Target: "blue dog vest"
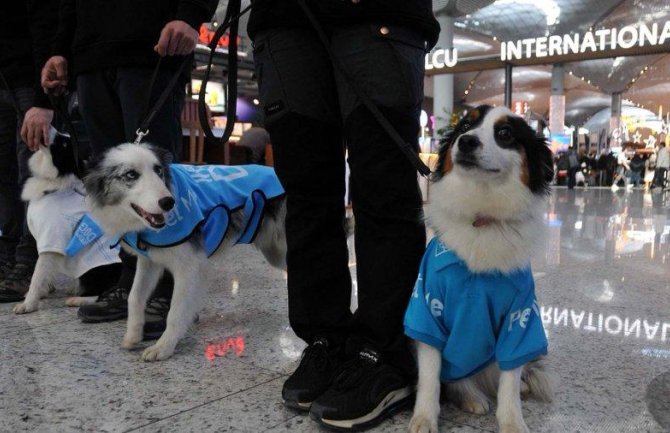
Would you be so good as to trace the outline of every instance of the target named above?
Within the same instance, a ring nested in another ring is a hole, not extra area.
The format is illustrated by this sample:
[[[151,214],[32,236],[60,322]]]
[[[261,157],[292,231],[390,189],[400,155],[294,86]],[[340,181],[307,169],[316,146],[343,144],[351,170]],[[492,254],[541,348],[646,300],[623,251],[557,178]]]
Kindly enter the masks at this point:
[[[405,317],[405,334],[413,339],[437,348],[442,355],[441,381],[452,381],[464,378],[476,373],[496,360],[502,370],[514,369],[546,353],[548,344],[536,300],[533,279],[530,267],[507,274],[498,272],[472,273],[464,262],[452,251],[446,248],[436,236],[429,244],[422,260],[420,271]]]
[[[264,206],[267,201],[283,196],[284,190],[272,168],[259,165],[224,166],[218,165],[192,165],[172,164],[170,168],[172,179],[171,191],[175,199],[175,206],[166,216],[166,225],[160,229],[145,229],[139,232],[128,233],[122,237],[123,241],[140,254],[147,255],[147,246],[158,247],[169,247],[185,242],[197,233],[201,234],[206,255],[210,256],[217,250],[228,232],[231,213],[243,209],[244,220],[243,229],[236,243],[252,243],[262,219]]]

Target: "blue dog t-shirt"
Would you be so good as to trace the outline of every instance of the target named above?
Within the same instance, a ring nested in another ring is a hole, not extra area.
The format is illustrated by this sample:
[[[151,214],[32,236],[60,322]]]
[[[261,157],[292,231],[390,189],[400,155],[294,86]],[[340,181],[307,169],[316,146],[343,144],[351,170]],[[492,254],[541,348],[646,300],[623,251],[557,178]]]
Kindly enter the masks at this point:
[[[201,234],[206,255],[211,256],[220,246],[228,231],[231,213],[243,209],[244,218],[243,229],[235,243],[252,243],[261,221],[266,201],[275,199],[284,195],[284,190],[272,168],[259,165],[243,165],[235,166],[170,164],[170,168],[172,179],[171,190],[175,200],[175,206],[166,216],[166,225],[159,229],[145,229],[139,232],[127,233],[121,239],[140,254],[147,255],[147,246],[160,247],[168,247],[182,243],[197,234]]]
[[[441,375],[441,381],[453,381],[473,375],[496,360],[502,370],[514,369],[546,353],[548,345],[535,295],[534,283],[530,266],[508,274],[497,272],[473,273],[455,253],[447,248],[435,237],[429,244],[423,257],[417,281],[404,320],[405,334],[411,338],[437,348],[441,352],[443,360]]]

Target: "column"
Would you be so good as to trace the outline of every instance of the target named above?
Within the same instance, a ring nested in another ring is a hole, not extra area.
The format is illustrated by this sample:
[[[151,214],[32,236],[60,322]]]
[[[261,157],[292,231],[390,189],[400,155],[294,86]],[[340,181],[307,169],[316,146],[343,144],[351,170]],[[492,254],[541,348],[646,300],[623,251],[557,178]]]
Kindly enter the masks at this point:
[[[622,109],[622,95],[620,92],[612,93],[611,100],[611,115],[609,125],[609,130],[608,137],[611,137],[610,147],[618,147],[623,143],[624,137],[622,136],[620,127],[621,125],[620,121]]]
[[[435,117],[435,127],[433,133],[435,138],[439,138],[437,130],[448,126],[453,109],[454,101],[454,85],[453,74],[441,74],[432,76],[433,82],[433,114]],[[455,18],[444,14],[438,14],[436,17],[441,27],[439,38],[435,49],[441,48],[450,50],[453,48],[454,26]]]
[[[557,64],[553,66],[551,84],[550,106],[549,117],[549,129],[551,133],[556,133],[560,134],[564,133],[565,119],[565,91],[564,86],[565,72],[563,64]]]

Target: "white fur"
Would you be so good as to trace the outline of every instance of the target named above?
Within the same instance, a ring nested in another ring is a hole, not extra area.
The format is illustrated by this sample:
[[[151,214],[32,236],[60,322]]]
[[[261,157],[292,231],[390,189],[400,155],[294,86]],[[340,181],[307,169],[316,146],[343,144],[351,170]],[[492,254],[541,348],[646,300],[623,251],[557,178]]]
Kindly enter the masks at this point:
[[[427,222],[436,232],[444,244],[455,252],[473,272],[499,271],[505,273],[527,266],[535,247],[541,245],[545,196],[533,194],[521,180],[523,157],[516,150],[504,149],[498,146],[493,135],[495,121],[504,115],[513,115],[507,108],[497,108],[489,111],[479,126],[466,132],[478,137],[482,145],[475,153],[479,167],[467,169],[455,163],[452,170],[431,186],[431,200],[426,213]],[[551,400],[550,382],[538,362],[532,362],[514,370],[502,372],[495,363],[474,376],[446,385],[447,396],[456,402],[464,411],[480,415],[488,412],[490,405],[489,397],[497,396],[498,406],[496,412],[500,433],[529,433],[521,411],[520,396],[529,394],[542,400]],[[419,380],[415,407],[409,428],[410,433],[437,433],[439,411],[441,354],[436,348],[416,341],[419,369]],[[494,222],[477,228],[472,224],[480,217],[494,218]],[[458,158],[458,137],[450,150],[453,162]],[[526,380],[520,381],[523,372]]]
[[[181,244],[165,248],[147,248],[148,257],[138,256],[137,271],[129,297],[127,330],[122,344],[122,348],[131,349],[141,341],[146,303],[164,270],[170,271],[174,278],[174,290],[167,320],[167,328],[158,341],[143,352],[141,359],[148,362],[163,360],[172,355],[178,342],[185,334],[200,308],[200,302],[204,295],[204,288],[200,279],[204,266],[223,269],[228,261],[227,257],[240,233],[229,229],[229,233],[215,254],[208,258],[201,244],[201,240],[196,236]],[[98,207],[93,203],[93,214],[106,232],[119,236],[129,232],[142,230],[147,222],[132,209],[131,202],[152,213],[165,213],[158,206],[158,200],[171,194],[160,177],[153,170],[154,165],[159,163],[159,159],[149,147],[128,144],[124,144],[105,154],[101,168],[117,166],[138,170],[141,183],[124,192],[124,196],[117,204]],[[286,269],[286,241],[284,228],[285,208],[283,203],[276,216],[264,218],[254,243],[271,264],[282,269]],[[240,212],[232,215],[233,224],[243,218]]]
[[[523,159],[516,150],[504,149],[498,146],[493,135],[494,123],[500,116],[513,114],[507,109],[500,107],[490,110],[479,126],[467,132],[468,135],[476,135],[483,144],[476,154],[482,169],[466,169],[454,163],[452,171],[431,186],[431,201],[426,212],[427,222],[438,234],[442,242],[460,256],[473,272],[495,271],[510,272],[528,265],[534,247],[541,245],[543,229],[543,214],[546,201],[544,197],[533,194],[521,180]],[[479,217],[493,217],[497,222],[483,227],[473,227],[473,222]],[[456,160],[459,152],[457,139],[451,150],[452,160]]]

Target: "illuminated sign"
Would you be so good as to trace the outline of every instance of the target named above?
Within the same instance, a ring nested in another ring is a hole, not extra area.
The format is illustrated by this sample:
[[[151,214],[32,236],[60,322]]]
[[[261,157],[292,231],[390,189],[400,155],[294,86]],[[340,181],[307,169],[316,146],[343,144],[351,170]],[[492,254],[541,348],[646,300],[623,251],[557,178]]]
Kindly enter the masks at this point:
[[[203,24],[200,26],[198,40],[201,44],[207,45],[211,42],[215,35],[215,31],[209,30],[207,25]],[[230,38],[228,33],[224,33],[217,43],[217,47],[222,48],[228,48],[230,42]],[[241,42],[241,39],[238,35],[237,40],[239,46]]]
[[[573,34],[556,35],[505,42],[501,43],[501,61],[544,57],[558,55],[576,54],[619,49],[628,49],[637,46],[642,47],[646,45],[654,46],[663,44],[670,39],[670,21],[666,21],[661,30],[658,23],[653,23],[650,28],[647,24],[641,23],[639,27],[631,26],[626,26],[620,29],[613,28],[590,31],[582,35],[577,33]]]
[[[657,23],[626,26],[620,29],[610,28],[589,31],[583,34],[579,33],[547,36],[502,42],[500,52],[500,61],[506,61],[576,54],[583,54],[589,52],[602,52],[619,49],[630,49],[634,47],[657,46],[670,42],[670,20],[662,24]],[[455,48],[450,50],[442,49],[437,49],[425,55],[425,69],[428,70],[454,67],[458,62],[458,52]]]
[[[428,70],[436,68],[439,69],[446,67],[452,67],[456,65],[458,61],[458,53],[456,48],[449,50],[443,49],[439,49],[435,50],[430,53],[426,54],[425,59],[425,69]]]

